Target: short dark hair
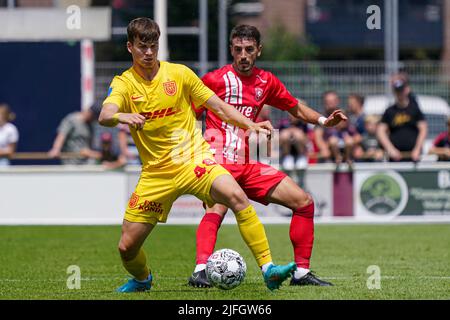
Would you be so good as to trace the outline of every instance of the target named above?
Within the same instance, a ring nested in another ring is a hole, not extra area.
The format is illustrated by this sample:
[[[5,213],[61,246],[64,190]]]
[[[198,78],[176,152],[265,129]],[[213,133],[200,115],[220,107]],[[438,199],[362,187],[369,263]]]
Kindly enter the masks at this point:
[[[158,42],[160,35],[160,29],[157,23],[151,19],[145,17],[141,17],[133,20],[129,23],[127,29],[127,33],[128,41],[132,43],[137,38],[144,42]]]
[[[365,98],[364,97],[360,95],[355,93],[350,93],[352,94],[349,94],[348,98],[352,98],[354,99],[362,106],[364,103]]]
[[[261,41],[261,35],[259,31],[256,27],[249,25],[238,25],[232,29],[229,39],[230,44],[231,44],[233,39],[235,38],[248,39],[252,39],[256,41],[257,46],[259,46]]]

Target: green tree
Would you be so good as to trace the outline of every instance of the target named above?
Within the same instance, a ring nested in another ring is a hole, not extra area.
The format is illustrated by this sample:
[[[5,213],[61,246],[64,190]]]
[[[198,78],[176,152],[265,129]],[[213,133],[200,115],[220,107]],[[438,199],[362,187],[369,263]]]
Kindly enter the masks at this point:
[[[305,38],[301,38],[287,31],[283,25],[277,25],[268,30],[265,40],[263,38],[263,47],[264,45],[263,53],[261,57],[263,60],[274,61],[283,61],[306,60],[315,59],[319,53],[319,48],[315,45],[311,43]]]

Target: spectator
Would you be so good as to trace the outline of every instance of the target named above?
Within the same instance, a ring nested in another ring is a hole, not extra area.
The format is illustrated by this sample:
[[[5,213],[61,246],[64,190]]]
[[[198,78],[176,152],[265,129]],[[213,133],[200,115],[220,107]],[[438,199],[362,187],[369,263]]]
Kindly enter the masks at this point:
[[[394,93],[395,103],[386,109],[377,130],[378,138],[381,144],[388,154],[391,161],[419,161],[423,144],[427,134],[427,124],[424,116],[419,107],[416,99],[412,92],[405,75],[403,74],[396,74],[391,79],[391,85]]]
[[[121,153],[126,159],[126,164],[133,165],[137,165],[141,164],[139,156],[138,151],[135,144],[130,132],[129,126],[125,124],[119,124],[118,126],[119,130],[118,135],[118,140]]]
[[[307,165],[307,149],[308,139],[307,135],[308,129],[307,124],[289,114],[289,119],[283,119],[280,123],[279,130],[280,128],[280,143],[282,164],[282,168],[286,170],[301,169],[305,169]],[[293,147],[297,158],[291,153]]]
[[[97,119],[100,111],[100,107],[94,106],[86,110],[84,110],[70,113],[62,120],[57,130],[57,135],[54,141],[52,149],[48,153],[51,158],[57,158],[61,156],[61,152],[77,153],[79,157],[70,158],[61,160],[63,164],[86,164],[88,158],[95,159],[97,155],[95,151],[91,149],[92,131],[92,122]]]
[[[429,154],[433,154],[438,156],[438,160],[441,161],[449,161],[450,159],[450,118],[448,118],[447,123],[447,127],[448,127],[447,131],[445,131],[439,134],[435,139],[432,146],[429,151]]]
[[[382,161],[384,157],[384,152],[381,147],[376,136],[377,128],[380,118],[374,115],[370,115],[365,118],[364,123],[365,125],[364,132],[361,137],[361,141],[359,145],[355,147],[354,156],[355,160],[360,161],[368,162],[377,161]]]
[[[314,143],[319,151],[318,157],[321,162],[325,162],[330,160],[331,156],[330,147],[324,136],[325,132],[325,128],[319,127],[321,126],[316,126],[314,130]],[[331,90],[323,93],[322,97],[324,109],[324,114],[327,118],[335,110],[339,109],[340,101],[338,94],[335,91]]]
[[[340,164],[343,160],[350,164],[352,163],[352,157],[354,152],[354,148],[356,144],[355,141],[361,141],[360,135],[358,133],[355,127],[348,122],[350,121],[343,121],[336,126],[332,128],[327,128],[324,132],[324,138],[326,142],[329,146],[331,155],[336,164]]]
[[[15,115],[11,111],[7,104],[0,104],[0,166],[6,166],[10,164],[9,158],[15,153],[16,148],[19,137],[18,131],[15,125],[10,122],[15,119]]]
[[[354,93],[349,95],[347,101],[348,109],[349,123],[355,127],[359,134],[363,134],[365,130],[365,125],[364,120],[365,116],[363,110],[364,99],[361,95],[355,94]]]
[[[111,133],[106,131],[101,134],[101,142],[100,146],[101,150],[95,152],[95,157],[101,165],[102,165],[107,169],[111,170],[120,168],[124,166],[127,162],[125,154],[115,152],[113,146],[113,137]]]

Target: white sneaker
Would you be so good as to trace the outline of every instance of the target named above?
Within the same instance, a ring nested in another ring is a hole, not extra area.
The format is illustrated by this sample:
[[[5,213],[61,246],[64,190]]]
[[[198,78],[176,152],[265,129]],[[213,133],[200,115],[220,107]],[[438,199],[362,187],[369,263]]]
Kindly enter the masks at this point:
[[[308,164],[307,158],[304,156],[299,156],[296,161],[295,164],[295,168],[298,169],[306,169]]]
[[[294,157],[292,155],[288,155],[283,159],[282,164],[283,169],[288,170],[294,170],[295,166]]]

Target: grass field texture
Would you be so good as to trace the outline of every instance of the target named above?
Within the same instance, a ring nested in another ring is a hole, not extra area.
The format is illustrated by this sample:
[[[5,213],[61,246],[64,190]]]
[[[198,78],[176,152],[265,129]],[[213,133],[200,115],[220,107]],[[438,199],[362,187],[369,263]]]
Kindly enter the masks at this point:
[[[198,300],[205,299],[255,300],[355,299],[450,299],[450,224],[422,225],[316,225],[315,244],[312,259],[312,268],[321,278],[333,282],[335,286],[326,288],[310,287],[290,287],[288,280],[279,291],[270,292],[265,287],[259,270],[249,250],[241,239],[237,225],[223,225],[220,231],[216,248],[230,248],[239,251],[246,261],[248,271],[245,281],[238,288],[228,291],[217,289],[196,289],[187,286],[187,279],[193,270],[195,258],[195,234],[197,226],[157,226],[146,242],[145,248],[154,277],[154,284],[150,293],[120,294],[114,290],[127,280],[127,275],[121,264],[116,246],[120,236],[120,226],[0,226],[0,299],[177,299]],[[294,259],[290,242],[289,225],[265,225],[275,263],[286,263]],[[67,268],[72,265],[79,266],[81,273],[81,289],[67,289]],[[381,288],[369,290],[367,286],[368,277],[367,268],[372,265],[379,266],[381,273]]]

